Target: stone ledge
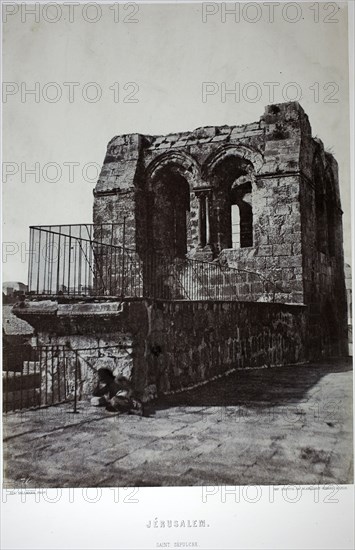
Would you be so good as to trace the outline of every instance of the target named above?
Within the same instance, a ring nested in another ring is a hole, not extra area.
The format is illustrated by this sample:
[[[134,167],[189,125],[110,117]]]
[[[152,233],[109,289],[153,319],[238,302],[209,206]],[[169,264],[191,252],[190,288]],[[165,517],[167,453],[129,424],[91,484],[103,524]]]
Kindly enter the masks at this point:
[[[37,302],[26,302],[22,305],[15,305],[12,311],[16,315],[20,316],[35,315],[79,316],[96,315],[117,315],[123,312],[124,306],[122,302],[108,302],[92,303],[60,304],[55,300],[45,300]]]

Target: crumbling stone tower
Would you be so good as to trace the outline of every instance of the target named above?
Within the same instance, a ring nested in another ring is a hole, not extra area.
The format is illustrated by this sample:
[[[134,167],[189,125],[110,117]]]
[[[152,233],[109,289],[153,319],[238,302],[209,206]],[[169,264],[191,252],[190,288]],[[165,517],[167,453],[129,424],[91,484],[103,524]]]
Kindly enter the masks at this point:
[[[344,273],[342,222],[337,163],[332,154],[326,152],[321,141],[313,137],[307,115],[297,102],[268,106],[258,122],[240,126],[202,127],[193,131],[159,136],[132,134],[114,137],[109,143],[99,180],[94,191],[94,223],[98,225],[126,221],[125,245],[141,253],[157,254],[166,258],[194,258],[260,273],[278,285],[277,301],[305,305],[307,312],[309,358],[346,353],[346,301]],[[245,297],[250,293],[257,294],[259,282],[251,280],[244,285]],[[111,244],[120,244],[121,235],[106,235]]]
[[[185,390],[238,369],[299,364],[325,356],[347,355],[347,312],[344,273],[341,211],[337,163],[319,140],[313,138],[308,118],[297,102],[268,106],[260,121],[243,126],[206,127],[190,132],[160,136],[124,135],[111,140],[94,194],[94,223],[71,226],[33,226],[30,233],[30,246],[34,251],[29,267],[29,297],[15,306],[14,313],[34,327],[37,341],[35,368],[47,391],[48,376],[55,381],[66,367],[75,396],[90,396],[97,369],[104,366],[130,379],[136,392],[143,397]],[[54,382],[51,387],[52,402],[57,399]]]

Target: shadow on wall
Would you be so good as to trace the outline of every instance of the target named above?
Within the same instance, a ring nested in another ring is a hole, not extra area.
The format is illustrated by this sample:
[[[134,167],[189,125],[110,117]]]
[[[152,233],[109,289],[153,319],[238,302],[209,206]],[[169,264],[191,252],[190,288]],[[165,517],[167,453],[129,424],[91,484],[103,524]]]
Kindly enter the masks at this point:
[[[319,364],[315,363],[308,365],[264,368],[256,370],[240,370],[228,376],[186,392],[162,397],[157,405],[157,409],[175,406],[204,406],[208,407],[215,406],[247,406],[255,409],[259,408],[272,407],[283,405],[295,405],[304,399],[311,388],[317,384],[321,378],[331,373],[352,371],[352,363],[350,359],[342,359],[342,360]]]

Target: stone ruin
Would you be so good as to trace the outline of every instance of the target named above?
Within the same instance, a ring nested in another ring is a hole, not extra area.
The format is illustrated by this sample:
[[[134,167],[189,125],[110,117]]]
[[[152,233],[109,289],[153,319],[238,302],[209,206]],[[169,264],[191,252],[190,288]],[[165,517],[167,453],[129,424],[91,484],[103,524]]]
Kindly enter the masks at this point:
[[[326,151],[322,142],[313,137],[308,117],[297,102],[268,106],[258,122],[240,126],[202,127],[193,131],[159,136],[132,134],[114,137],[109,143],[101,173],[94,192],[94,224],[127,220],[126,238],[129,246],[138,251],[148,251],[174,258],[185,257],[226,264],[231,267],[258,273],[277,284],[280,302],[306,305],[308,310],[310,337],[309,346],[317,348],[319,354],[324,347],[345,349],[345,293],[342,220],[337,163],[332,154]],[[243,295],[254,294],[260,281],[244,282]]]
[[[68,296],[47,292],[46,299],[34,296],[13,311],[36,328],[37,340],[44,345],[59,345],[80,351],[82,393],[89,392],[93,373],[104,361],[114,361],[118,372],[125,368],[139,392],[154,387],[158,393],[177,391],[200,384],[238,368],[252,368],[314,361],[322,357],[347,355],[347,312],[344,271],[342,216],[337,162],[319,139],[313,137],[308,117],[297,102],[267,106],[259,121],[240,126],[202,127],[192,131],[159,136],[135,134],[116,136],[109,143],[100,176],[94,191],[94,246],[99,242],[136,255],[144,266],[136,270],[130,265],[125,277],[130,282],[147,278],[147,266],[142,258],[158,258],[141,294],[133,284],[130,292],[98,291],[95,296]],[[156,296],[148,286],[161,276],[161,265],[174,266],[175,280],[181,281],[178,294],[164,271],[164,284],[170,292]],[[234,268],[239,290],[235,295],[212,292],[221,286],[221,276]],[[109,261],[110,280],[122,277],[112,264],[112,253],[98,256],[96,247],[96,263],[102,266]],[[200,286],[198,295],[185,294],[187,268]],[[210,294],[203,294],[207,269],[212,274],[208,280]],[[264,279],[274,286],[272,298],[262,283]],[[109,347],[119,345],[125,343],[110,359]],[[119,228],[124,218],[124,236]]]

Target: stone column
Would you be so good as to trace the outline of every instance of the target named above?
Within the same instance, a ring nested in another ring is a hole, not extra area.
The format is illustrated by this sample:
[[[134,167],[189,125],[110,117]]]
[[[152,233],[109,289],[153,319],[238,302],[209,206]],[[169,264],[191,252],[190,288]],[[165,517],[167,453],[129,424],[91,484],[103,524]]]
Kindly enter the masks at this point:
[[[198,200],[198,244],[194,259],[206,261],[212,261],[213,257],[213,246],[211,242],[212,238],[211,233],[211,188],[205,186],[195,190],[195,195]]]
[[[210,236],[211,238],[210,229],[210,224],[209,205],[209,195],[210,194],[206,193],[205,198],[205,207],[206,227],[206,243],[207,245],[210,244]]]
[[[204,231],[203,230],[205,221],[204,218],[204,198],[200,193],[198,196],[198,238],[199,240],[198,245],[200,246],[204,246],[203,239],[204,235]]]
[[[220,225],[221,221],[220,218],[220,208],[218,205],[216,208],[216,225],[218,229],[217,230],[216,241],[215,245],[216,244],[218,248],[218,252],[220,252],[222,247],[221,246],[221,229]]]

